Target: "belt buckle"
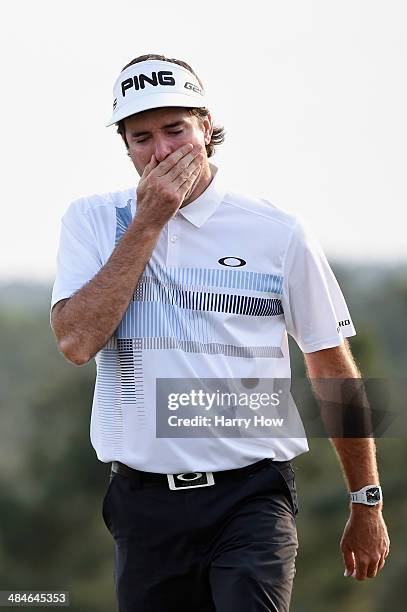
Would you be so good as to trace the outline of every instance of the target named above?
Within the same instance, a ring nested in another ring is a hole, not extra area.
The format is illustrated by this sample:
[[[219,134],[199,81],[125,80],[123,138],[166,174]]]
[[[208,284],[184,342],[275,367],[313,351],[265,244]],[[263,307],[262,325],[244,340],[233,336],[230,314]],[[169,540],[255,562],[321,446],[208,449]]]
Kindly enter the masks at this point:
[[[215,484],[214,477],[212,472],[186,472],[188,473],[172,474],[167,474],[168,483],[171,490],[179,490],[211,486]]]

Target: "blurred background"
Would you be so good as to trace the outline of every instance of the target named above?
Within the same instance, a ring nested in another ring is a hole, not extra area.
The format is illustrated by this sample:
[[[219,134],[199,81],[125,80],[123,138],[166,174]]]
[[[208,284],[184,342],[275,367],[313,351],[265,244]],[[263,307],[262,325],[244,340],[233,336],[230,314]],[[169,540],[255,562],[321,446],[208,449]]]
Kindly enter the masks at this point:
[[[99,462],[89,442],[89,422],[95,372],[94,362],[78,368],[70,364],[58,353],[49,323],[49,307],[61,217],[71,201],[80,196],[127,188],[138,181],[115,129],[103,127],[110,116],[113,84],[123,66],[132,58],[151,51],[190,62],[206,85],[215,121],[226,126],[227,139],[214,158],[234,190],[252,193],[304,218],[318,236],[345,295],[358,334],[349,343],[365,378],[404,379],[407,365],[406,334],[407,300],[406,182],[407,86],[404,76],[407,47],[407,8],[404,2],[300,0],[241,3],[233,7],[210,0],[201,6],[182,1],[174,4],[158,0],[150,7],[129,1],[17,1],[3,8],[3,32],[0,43],[3,81],[1,158],[3,195],[0,258],[0,589],[70,590],[72,612],[111,612],[116,609],[113,580],[113,542],[101,518],[101,505],[108,481],[108,466]],[[391,553],[379,578],[361,583],[344,577],[339,543],[348,514],[346,487],[329,440],[310,438],[310,452],[294,460],[300,509],[297,522],[300,545],[291,611],[376,612],[404,610],[403,588],[407,569],[406,486],[407,447],[405,437],[384,437],[377,440],[378,458],[385,498],[384,512],[391,538]],[[294,376],[304,376],[303,356],[291,342]]]

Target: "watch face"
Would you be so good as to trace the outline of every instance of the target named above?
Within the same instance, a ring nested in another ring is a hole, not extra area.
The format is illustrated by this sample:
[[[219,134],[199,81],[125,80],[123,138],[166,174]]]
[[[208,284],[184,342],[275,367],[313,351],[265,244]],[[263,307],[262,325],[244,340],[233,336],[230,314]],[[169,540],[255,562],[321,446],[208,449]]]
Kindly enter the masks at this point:
[[[367,502],[372,503],[379,502],[381,499],[380,492],[379,488],[375,487],[373,487],[366,490],[366,496]]]

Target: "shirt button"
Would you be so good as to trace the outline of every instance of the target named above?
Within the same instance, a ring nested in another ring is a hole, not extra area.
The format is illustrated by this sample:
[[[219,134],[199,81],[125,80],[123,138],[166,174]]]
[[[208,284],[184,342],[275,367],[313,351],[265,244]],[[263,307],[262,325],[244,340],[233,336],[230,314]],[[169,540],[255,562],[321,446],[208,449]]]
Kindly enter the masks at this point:
[[[173,244],[174,243],[178,240],[178,236],[177,235],[172,235],[174,236],[171,236],[170,240]]]

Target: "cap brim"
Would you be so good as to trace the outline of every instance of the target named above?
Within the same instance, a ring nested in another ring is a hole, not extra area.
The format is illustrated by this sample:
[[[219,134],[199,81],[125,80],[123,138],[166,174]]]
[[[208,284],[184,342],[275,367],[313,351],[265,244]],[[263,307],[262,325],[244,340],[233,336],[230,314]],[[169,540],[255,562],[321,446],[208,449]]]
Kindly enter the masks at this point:
[[[133,99],[127,104],[123,105],[114,112],[106,127],[110,126],[127,117],[147,110],[151,110],[156,108],[171,107],[202,108],[206,106],[205,101],[202,96],[192,95],[188,93],[177,93],[173,92],[166,95],[162,93],[157,93],[145,94],[138,100]]]

